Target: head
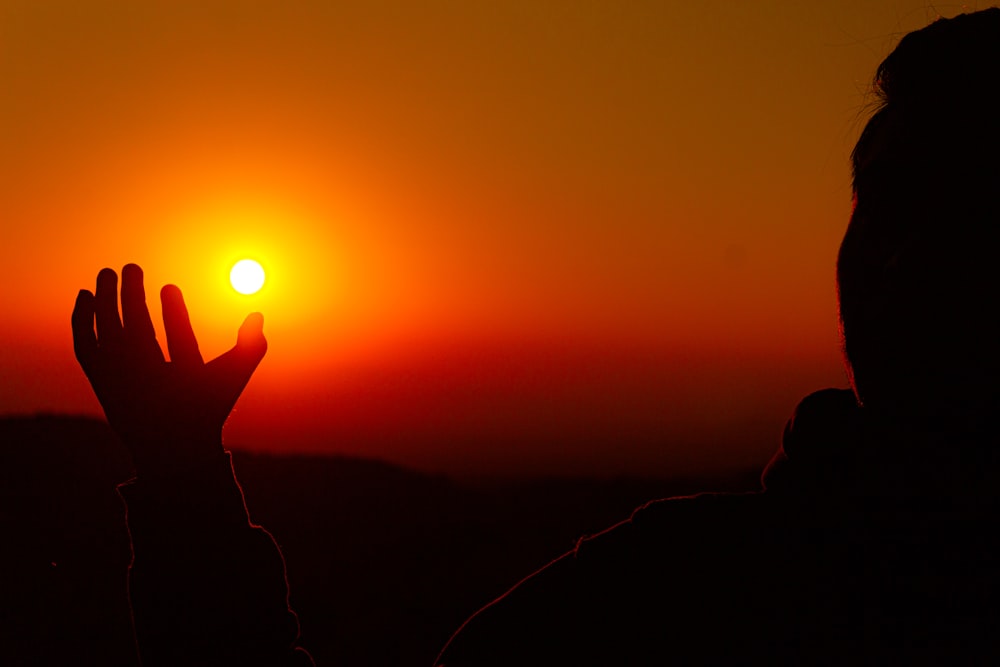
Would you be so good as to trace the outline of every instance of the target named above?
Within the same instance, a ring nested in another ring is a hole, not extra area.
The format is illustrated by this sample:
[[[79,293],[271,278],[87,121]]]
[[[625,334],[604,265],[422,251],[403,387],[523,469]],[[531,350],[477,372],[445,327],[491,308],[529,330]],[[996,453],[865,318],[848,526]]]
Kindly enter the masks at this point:
[[[905,37],[877,70],[873,88],[880,104],[862,132],[852,155],[854,210],[838,256],[837,273],[840,312],[845,358],[856,394],[864,407],[909,419],[951,419],[991,410],[1000,404],[1000,328],[993,322],[1000,319],[1000,103],[1000,8],[938,21]]]

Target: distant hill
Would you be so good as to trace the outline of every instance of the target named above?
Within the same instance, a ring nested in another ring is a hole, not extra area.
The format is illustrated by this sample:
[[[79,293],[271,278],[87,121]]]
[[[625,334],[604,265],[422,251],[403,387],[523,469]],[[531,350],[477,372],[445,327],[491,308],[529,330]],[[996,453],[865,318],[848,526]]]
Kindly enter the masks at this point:
[[[450,634],[471,613],[542,564],[571,548],[580,535],[596,532],[628,516],[632,509],[650,499],[705,490],[747,490],[757,486],[757,470],[719,480],[674,480],[502,479],[486,485],[428,475],[380,461],[336,457],[256,454],[235,451],[233,460],[254,520],[268,528],[282,546],[288,565],[293,604],[302,623],[303,642],[321,665],[428,665]],[[130,554],[123,507],[114,486],[132,476],[130,457],[102,420],[51,415],[0,419],[0,529],[5,537],[0,600],[0,665],[133,664],[125,582]]]

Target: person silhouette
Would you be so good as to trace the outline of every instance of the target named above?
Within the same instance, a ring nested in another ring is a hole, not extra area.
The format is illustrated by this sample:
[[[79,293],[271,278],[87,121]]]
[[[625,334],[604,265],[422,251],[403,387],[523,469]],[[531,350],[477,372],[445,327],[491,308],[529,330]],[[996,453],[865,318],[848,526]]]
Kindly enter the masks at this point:
[[[602,533],[582,538],[574,549],[532,574],[467,620],[436,658],[438,667],[519,665],[920,664],[985,664],[1000,661],[1000,533],[995,530],[1000,513],[1000,326],[992,311],[1000,282],[995,260],[1000,224],[1000,128],[997,118],[1000,76],[1000,8],[938,20],[904,37],[878,69],[874,87],[880,103],[852,151],[854,206],[837,261],[838,300],[845,362],[851,389],[824,389],[804,398],[786,427],[780,448],[764,471],[761,491],[738,494],[707,494],[653,501]],[[250,524],[220,437],[222,424],[265,350],[259,315],[247,318],[235,349],[207,365],[202,363],[178,290],[167,287],[162,296],[171,362],[166,364],[151,334],[138,267],[128,265],[122,275],[122,321],[117,320],[114,271],[100,272],[96,295],[81,291],[72,320],[76,353],[111,423],[136,457],[137,480],[125,490],[135,554],[130,588],[139,650],[147,664],[309,664],[308,654],[298,648],[280,554],[266,533]]]
[[[313,665],[312,657],[297,644],[299,622],[288,604],[288,589],[283,558],[270,534],[250,522],[240,487],[222,443],[222,426],[267,349],[261,314],[246,317],[234,348],[210,362],[203,362],[180,290],[171,284],[161,290],[162,311],[170,361],[166,362],[156,337],[146,302],[141,268],[131,263],[122,269],[120,317],[117,274],[109,268],[99,272],[95,292],[79,291],[72,317],[74,351],[104,410],[109,423],[132,455],[137,476],[118,490],[128,505],[127,520],[134,554],[129,573],[129,592],[138,654],[145,667],[191,665]]]
[[[650,503],[623,523],[580,544],[467,621],[437,659],[443,667],[512,664],[937,664],[995,663],[1000,656],[1000,540],[994,527],[1000,515],[1000,319],[993,313],[1000,280],[995,260],[1000,236],[1000,8],[939,20],[904,37],[877,70],[873,87],[879,103],[852,152],[854,207],[837,260],[838,301],[844,354],[851,390],[823,390],[804,398],[786,428],[782,446],[764,472],[761,492],[741,495],[710,494]]]

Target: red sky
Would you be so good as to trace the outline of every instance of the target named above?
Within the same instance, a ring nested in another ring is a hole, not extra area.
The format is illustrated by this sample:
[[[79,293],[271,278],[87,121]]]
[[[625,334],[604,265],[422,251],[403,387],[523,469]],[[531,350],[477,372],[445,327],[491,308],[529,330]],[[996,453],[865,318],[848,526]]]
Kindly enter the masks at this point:
[[[796,400],[815,388],[846,385],[839,361],[833,264],[851,201],[847,157],[865,117],[870,74],[902,33],[961,10],[908,2],[506,2],[245,3],[237,0],[170,2],[0,0],[0,309],[0,413],[100,411],[72,357],[68,320],[75,294],[104,266],[143,265],[150,292],[170,281],[184,290],[206,357],[226,350],[246,312],[263,311],[270,350],[227,427],[227,444],[260,450],[349,452],[442,471],[667,474],[765,463]],[[256,296],[238,296],[226,283],[229,266],[244,255],[258,259],[269,273],[266,288]]]

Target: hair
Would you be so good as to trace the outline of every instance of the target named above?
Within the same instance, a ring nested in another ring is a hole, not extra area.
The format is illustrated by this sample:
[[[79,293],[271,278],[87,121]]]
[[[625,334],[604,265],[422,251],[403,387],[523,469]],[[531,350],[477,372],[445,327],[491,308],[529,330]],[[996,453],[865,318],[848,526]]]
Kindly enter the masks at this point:
[[[905,36],[877,69],[872,88],[878,104],[851,154],[855,208],[836,265],[845,360],[861,404],[915,403],[916,410],[989,389],[1000,396],[1000,350],[1000,330],[993,326],[991,305],[1000,291],[1000,258],[996,251],[1000,241],[1000,50],[1000,7],[937,21]]]
[[[932,139],[936,132],[972,129],[967,123],[958,128],[941,127],[943,123],[979,120],[996,122],[998,75],[1000,71],[1000,8],[994,7],[979,12],[959,15],[950,19],[940,18],[923,29],[907,34],[877,68],[871,89],[878,108],[862,132],[851,156],[854,178],[858,176],[859,160],[886,115],[897,112],[900,117],[907,120],[907,129],[924,135],[924,139]],[[975,131],[987,131],[990,127],[978,127]]]

